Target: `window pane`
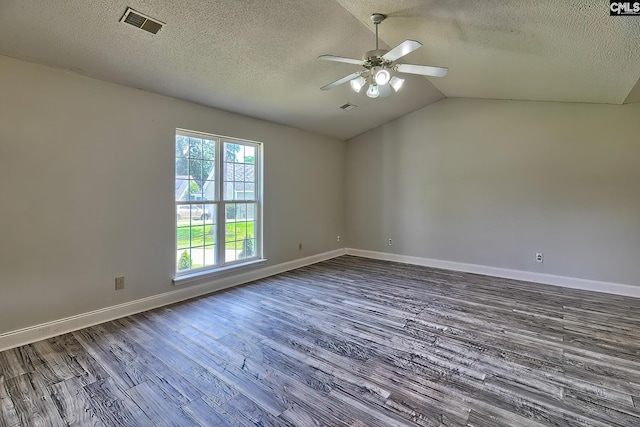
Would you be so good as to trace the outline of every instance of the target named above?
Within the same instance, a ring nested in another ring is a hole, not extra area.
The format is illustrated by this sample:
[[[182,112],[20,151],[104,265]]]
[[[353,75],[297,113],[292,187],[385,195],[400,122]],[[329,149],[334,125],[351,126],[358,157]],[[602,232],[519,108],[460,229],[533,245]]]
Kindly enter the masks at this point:
[[[183,177],[184,179],[188,179],[188,169],[189,165],[188,158],[178,157],[176,157],[176,159],[175,166],[176,166],[175,170],[176,178]]]
[[[246,199],[244,200],[256,200],[255,184],[251,183],[245,183],[245,195]]]
[[[217,186],[216,181],[205,181],[203,184],[202,192],[203,196],[203,200],[207,200],[212,201],[217,200],[216,194],[217,188]]]
[[[196,180],[190,179],[189,182],[189,196],[188,200],[194,201],[198,201],[202,200],[203,195],[202,194],[202,190],[199,184]]]
[[[205,206],[204,204],[204,210],[203,212],[204,216],[203,221],[205,225],[211,225],[217,223],[216,220],[216,209],[217,205],[210,204],[206,204]]]
[[[195,247],[191,249],[191,260],[192,264],[191,268],[194,269],[200,268],[204,266],[204,247]]]
[[[213,140],[204,139],[203,142],[202,154],[202,158],[205,160],[211,160],[211,161],[215,160],[215,141]]]
[[[198,218],[191,218],[190,222],[191,232],[191,246],[198,246],[203,244],[204,226],[203,221]],[[192,215],[196,215],[200,212],[192,209]]]
[[[246,224],[246,237],[249,238],[255,238],[255,221],[247,221]]]
[[[204,238],[204,244],[207,245],[211,245],[215,243],[215,227],[209,226],[208,225],[205,229]]]
[[[234,168],[234,164],[225,163],[224,166],[224,200],[233,200],[233,196]]]
[[[245,180],[245,165],[243,164],[235,164],[234,173],[234,180],[238,182],[244,182]]]
[[[184,249],[188,249],[190,246],[190,227],[177,227],[176,231],[177,250]]]
[[[232,223],[227,223],[225,228],[226,230],[225,238],[225,242],[234,242],[236,239],[236,226],[235,222],[230,222]]]
[[[204,231],[204,244],[206,245],[215,244],[216,230],[216,224],[212,222],[210,223],[205,222]]]
[[[237,215],[238,208],[238,204],[234,203],[227,203],[226,206],[226,211],[225,213],[227,222],[235,222]]]
[[[176,135],[176,158],[181,157],[188,157],[189,149],[189,138],[185,136],[180,135]]]
[[[227,181],[234,181],[234,164],[225,162],[224,165],[224,180]]]
[[[241,241],[241,247],[240,251],[238,255],[238,259],[251,258],[255,256],[255,239],[246,238]]]
[[[246,219],[249,220],[253,221],[255,223],[257,207],[257,203],[248,203],[246,208],[247,210],[246,215]]]
[[[189,195],[188,189],[189,187],[189,181],[187,176],[178,176],[177,174],[175,182],[175,193],[176,201],[184,201],[188,199]]]
[[[224,145],[225,156],[224,159],[225,162],[237,162],[238,160],[238,154],[241,150],[242,146],[238,144],[226,142]]]
[[[215,248],[217,248],[213,245],[209,245],[211,246],[205,246],[204,251],[204,265],[207,266],[211,266],[216,264],[216,259]]]
[[[225,262],[232,262],[237,260],[238,259],[237,255],[237,251],[235,249],[235,243],[233,242],[231,243],[226,244],[225,255]]]
[[[202,139],[198,138],[193,138],[193,137],[189,139],[189,157],[195,159],[202,159]]]
[[[190,212],[190,205],[185,205],[179,204],[176,208],[176,213],[177,225],[178,227],[183,226],[189,226]]]
[[[214,180],[215,178],[215,166],[213,161],[204,160],[202,163],[202,180]]]
[[[246,163],[255,164],[255,147],[246,145],[248,146],[245,146],[244,161]]]
[[[224,176],[224,200],[253,200],[255,197],[255,190],[254,190],[256,179],[255,158],[256,150],[254,146],[242,144],[226,142],[224,146],[225,147]],[[249,162],[249,164],[244,163]]]
[[[234,199],[237,200],[244,200],[245,198],[245,184],[242,182],[235,182],[234,185]]]
[[[226,234],[225,255],[227,261],[256,257],[255,221],[251,220],[249,221],[245,220],[248,212],[255,211],[255,204],[236,203],[234,204],[227,204],[226,227]]]
[[[238,141],[220,141],[216,136],[206,137],[180,135],[176,134],[175,189],[176,205],[176,253],[177,271],[181,272],[257,257],[258,238],[256,234],[256,203],[234,203],[233,200],[256,200],[258,156],[259,152],[255,144]],[[222,199],[233,203],[223,203],[223,211],[219,211],[217,200]],[[224,259],[217,259],[220,254],[224,254]],[[218,235],[223,229],[224,235]]]
[[[178,221],[178,226],[189,226],[189,220],[201,220],[205,218],[207,214],[201,205],[178,204],[176,210],[176,217]]]
[[[191,259],[190,252],[189,248],[184,250],[178,250],[177,253],[177,270],[180,271],[186,271],[190,269],[191,269]]]
[[[253,165],[245,165],[245,168],[244,181],[254,183],[255,181],[255,166]]]
[[[189,163],[188,178],[192,180],[200,180],[202,172],[202,164],[201,166],[202,161],[197,159],[190,158]]]

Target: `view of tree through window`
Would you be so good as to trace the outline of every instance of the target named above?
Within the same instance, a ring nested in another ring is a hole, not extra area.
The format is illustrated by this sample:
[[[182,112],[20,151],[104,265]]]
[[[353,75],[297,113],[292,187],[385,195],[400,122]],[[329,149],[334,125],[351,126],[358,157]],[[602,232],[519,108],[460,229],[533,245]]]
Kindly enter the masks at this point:
[[[209,269],[253,259],[260,258],[259,219],[259,144],[250,142],[178,130],[176,134],[175,192],[176,202],[176,269],[178,274],[188,272]]]

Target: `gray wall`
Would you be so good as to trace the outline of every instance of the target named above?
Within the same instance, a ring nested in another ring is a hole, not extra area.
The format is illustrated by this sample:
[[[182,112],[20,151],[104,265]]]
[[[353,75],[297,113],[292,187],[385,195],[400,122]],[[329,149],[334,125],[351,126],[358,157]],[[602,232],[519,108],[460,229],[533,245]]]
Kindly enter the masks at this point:
[[[614,282],[640,285],[640,103],[623,106],[488,100],[446,99],[359,136],[347,142],[347,226],[350,247],[436,259]],[[544,252],[544,264],[535,264],[535,252]],[[393,238],[395,245],[388,247],[387,238]]]
[[[169,291],[175,267],[174,206],[174,134],[177,127],[264,142],[265,166],[264,243],[268,266],[339,248],[335,235],[344,234],[344,142],[257,120],[0,56],[0,243],[0,333],[9,331]],[[115,276],[126,276],[126,290],[113,291]],[[298,242],[303,242],[303,252],[298,251]]]
[[[639,285],[640,271],[640,103],[621,106],[454,99],[445,100],[354,138],[347,143],[265,122],[0,56],[0,289],[0,333],[170,291],[174,268],[173,138],[176,127],[262,141],[265,145],[265,254],[272,265],[346,246],[445,260]],[[126,276],[126,290],[113,291],[114,276]],[[535,264],[534,252],[544,252],[545,263]],[[386,245],[391,236],[395,246]],[[305,250],[296,250],[301,241]]]

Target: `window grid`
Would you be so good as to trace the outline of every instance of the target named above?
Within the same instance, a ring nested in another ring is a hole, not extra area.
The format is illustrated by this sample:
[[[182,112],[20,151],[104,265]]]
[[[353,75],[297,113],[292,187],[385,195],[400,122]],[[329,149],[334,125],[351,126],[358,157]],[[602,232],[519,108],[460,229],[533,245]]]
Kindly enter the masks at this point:
[[[257,260],[261,255],[260,227],[259,168],[260,144],[251,142],[176,130],[176,223],[177,275]]]
[[[243,144],[236,141],[228,141],[224,140],[224,152],[223,165],[224,173],[222,189],[226,225],[225,230],[225,252],[228,262],[241,262],[245,259],[257,258],[258,247],[255,235],[258,224],[258,219],[255,214],[257,210],[258,202],[256,189],[257,181],[256,169],[257,147],[251,144]]]

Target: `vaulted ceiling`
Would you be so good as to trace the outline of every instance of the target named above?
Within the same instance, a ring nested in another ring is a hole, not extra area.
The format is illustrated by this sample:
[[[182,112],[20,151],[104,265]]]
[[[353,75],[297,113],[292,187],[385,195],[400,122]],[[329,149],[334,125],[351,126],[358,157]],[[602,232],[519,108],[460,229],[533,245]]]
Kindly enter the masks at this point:
[[[529,0],[207,0],[0,0],[0,54],[67,70],[77,73],[343,139],[348,138],[447,97],[461,97],[617,104],[640,101],[640,17],[609,17],[608,3],[600,0]],[[424,46],[403,58],[408,63],[447,66],[450,74],[442,78],[408,75],[403,90],[386,98],[368,99],[364,93],[354,94],[347,83],[329,91],[319,91],[320,86],[359,70],[359,66],[318,60],[318,55],[327,54],[356,58],[375,47],[375,30],[369,18],[374,11],[389,16],[380,26],[381,48],[389,49],[406,39],[420,40]],[[167,24],[156,36],[119,21],[128,6]],[[347,112],[338,107],[349,101],[359,107]]]

